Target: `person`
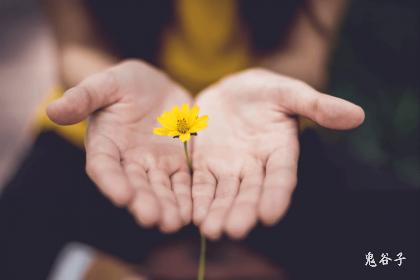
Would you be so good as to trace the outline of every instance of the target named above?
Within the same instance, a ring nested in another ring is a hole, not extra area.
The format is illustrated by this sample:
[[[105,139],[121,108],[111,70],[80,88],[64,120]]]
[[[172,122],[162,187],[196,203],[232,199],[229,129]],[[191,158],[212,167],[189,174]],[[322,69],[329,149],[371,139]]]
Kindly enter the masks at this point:
[[[30,271],[45,275],[62,243],[76,239],[107,250],[130,260],[143,256],[164,238],[156,231],[142,228],[157,227],[164,233],[172,233],[193,222],[208,239],[218,239],[225,233],[235,239],[242,239],[260,222],[266,225],[276,225],[287,211],[298,179],[299,137],[299,123],[314,126],[306,118],[321,126],[332,129],[352,129],[363,123],[364,113],[360,107],[342,99],[320,92],[327,80],[328,59],[345,5],[345,1],[186,1],[109,1],[44,1],[57,39],[61,87],[67,90],[62,95],[55,90],[55,100],[46,107],[47,116],[41,114],[37,117],[43,131],[23,165],[6,189],[1,199],[0,221],[11,221],[7,213],[29,214],[7,230],[19,235],[26,230],[34,230],[33,237],[24,242],[27,247],[48,246],[47,257],[33,260]],[[177,141],[152,135],[152,128],[156,126],[156,117],[173,106],[184,103],[198,105],[202,113],[209,115],[209,127],[189,142],[193,160],[193,173],[189,174],[182,148]],[[28,222],[30,215],[25,209],[38,209],[42,222],[38,225]],[[10,253],[16,244],[9,244],[9,263],[18,262],[19,253]],[[121,209],[112,206],[96,193],[90,179],[113,204]],[[83,171],[83,152],[79,149],[84,141],[87,178]],[[142,246],[141,254],[133,246],[135,241]],[[33,244],[38,237],[44,242]],[[52,240],[45,240],[46,231]],[[24,272],[13,270],[10,275]],[[141,228],[132,222],[133,217]]]

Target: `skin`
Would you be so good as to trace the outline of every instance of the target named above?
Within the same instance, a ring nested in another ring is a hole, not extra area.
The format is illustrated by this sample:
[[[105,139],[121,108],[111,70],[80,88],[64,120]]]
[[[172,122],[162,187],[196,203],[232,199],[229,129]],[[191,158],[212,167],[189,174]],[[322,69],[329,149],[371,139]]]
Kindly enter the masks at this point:
[[[63,97],[49,105],[47,109],[48,116],[55,122],[62,125],[74,124],[89,116],[89,124],[85,140],[86,158],[86,171],[102,192],[117,205],[128,207],[141,225],[146,226],[158,225],[163,232],[173,232],[191,221],[191,180],[181,143],[174,139],[153,135],[152,130],[156,125],[156,119],[162,112],[171,108],[175,104],[190,103],[191,99],[187,92],[158,70],[140,61],[127,61],[100,73],[91,76],[66,92]]]
[[[299,151],[297,122],[296,115],[306,116],[324,127],[336,129],[351,129],[363,122],[364,114],[361,108],[348,102],[318,92],[300,80],[320,89],[325,85],[329,54],[345,7],[345,0],[308,1],[308,6],[327,32],[324,37],[314,28],[314,24],[303,11],[299,11],[282,48],[261,58],[257,63],[277,73],[259,69],[251,69],[228,77],[203,91],[197,100],[203,114],[209,114],[209,127],[191,140],[194,164],[193,178],[188,174],[182,147],[178,140],[156,136],[151,133],[152,127],[157,126],[155,118],[175,104],[193,103],[188,93],[158,70],[138,60],[116,64],[120,59],[100,36],[82,1],[44,0],[57,42],[60,79],[62,84],[70,88],[63,97],[49,106],[48,113],[51,119],[59,124],[72,124],[90,117],[86,143],[87,172],[99,189],[117,205],[128,208],[142,226],[157,226],[165,232],[173,232],[192,220],[208,238],[216,239],[225,233],[234,238],[243,238],[259,220],[270,226],[279,221],[286,211],[297,180],[296,173]]]
[[[208,238],[217,239],[225,232],[233,238],[243,238],[259,220],[268,226],[277,223],[287,210],[297,180],[296,176],[299,152],[297,115],[308,117],[324,127],[335,129],[350,129],[362,124],[364,117],[363,110],[350,102],[318,92],[303,82],[262,69],[251,69],[228,77],[203,91],[196,100],[203,114],[209,114],[209,127],[192,139],[193,177],[191,181],[181,143],[176,139],[154,135],[151,130],[157,125],[156,117],[176,104],[191,103],[190,95],[160,71],[140,61],[133,60],[121,63],[107,70],[91,76],[66,92],[63,97],[49,105],[47,112],[51,119],[61,125],[75,124],[89,116],[89,125],[85,141],[87,173],[103,193],[117,205],[128,207],[141,226],[159,226],[163,232],[173,232],[193,220]]]
[[[224,231],[232,238],[243,238],[254,227],[258,220],[267,225],[272,225],[278,222],[285,213],[289,205],[292,194],[297,182],[297,170],[299,151],[297,115],[304,116],[327,128],[336,129],[351,129],[360,125],[364,119],[364,112],[360,107],[342,99],[318,92],[303,82],[262,69],[252,69],[228,77],[204,91],[198,98],[197,102],[203,114],[209,114],[209,127],[194,139],[193,156],[194,167],[192,193],[193,203],[193,220],[200,228],[203,234],[211,239],[218,239]]]

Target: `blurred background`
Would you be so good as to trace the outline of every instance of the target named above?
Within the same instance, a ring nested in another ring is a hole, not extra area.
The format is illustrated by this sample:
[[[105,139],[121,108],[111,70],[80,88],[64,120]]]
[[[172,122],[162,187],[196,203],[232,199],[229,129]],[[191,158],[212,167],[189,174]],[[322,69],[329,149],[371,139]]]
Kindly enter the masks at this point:
[[[420,188],[419,125],[419,30],[419,10],[416,1],[391,1],[351,1],[337,44],[330,69],[329,93],[351,100],[363,107],[366,113],[366,120],[362,127],[351,132],[339,133],[324,133],[325,141],[336,146],[339,151],[332,148],[330,156],[347,174],[348,186],[352,188],[378,188],[382,189],[403,188]],[[0,187],[11,173],[31,141],[31,123],[36,107],[47,93],[56,79],[54,45],[51,33],[38,1],[30,0],[0,0],[0,7],[0,138]],[[349,154],[348,160],[342,161],[342,153]]]
[[[354,162],[341,163],[348,174],[347,178],[350,187],[387,189],[400,188],[420,188],[419,123],[419,82],[419,75],[420,23],[418,1],[352,1],[340,37],[330,70],[331,79],[329,91],[338,96],[352,100],[363,107],[366,113],[366,120],[360,128],[351,132],[338,141],[344,141],[348,153]],[[341,155],[336,153],[336,163],[340,164]]]
[[[420,71],[420,6],[418,1],[369,0],[371,1],[351,1],[338,37],[330,67],[330,78],[327,92],[352,101],[362,106],[366,113],[365,123],[359,128],[348,132],[335,132],[319,130],[328,157],[345,178],[345,187],[352,190],[383,191],[414,191],[417,195],[420,188],[420,139],[419,135]],[[36,108],[48,93],[57,80],[56,74],[55,47],[51,30],[38,2],[34,0],[0,0],[0,197],[2,187],[13,174],[36,137],[36,132],[33,125]],[[82,263],[92,255],[92,249],[76,245],[75,263]],[[118,261],[103,255],[107,267],[115,266],[119,268]],[[418,216],[414,214],[410,217],[413,232],[418,230]],[[53,279],[67,279],[60,275]]]
[[[4,185],[6,179],[10,177],[22,157],[36,135],[31,130],[36,108],[47,94],[55,80],[54,75],[55,60],[53,39],[38,1],[26,0],[0,0],[0,7],[0,186]]]

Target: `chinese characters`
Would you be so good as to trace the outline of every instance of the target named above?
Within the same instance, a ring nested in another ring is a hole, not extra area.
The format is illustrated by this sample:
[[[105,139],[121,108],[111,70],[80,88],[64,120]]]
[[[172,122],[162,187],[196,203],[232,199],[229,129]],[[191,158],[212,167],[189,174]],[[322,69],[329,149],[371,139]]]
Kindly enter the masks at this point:
[[[394,262],[400,267],[402,266],[403,260],[404,260],[408,259],[402,255],[404,254],[402,252],[398,252],[400,253],[396,254],[396,258],[394,259],[390,258],[388,253],[383,253],[382,252],[381,257],[378,263],[382,265],[383,266],[387,266],[390,262]],[[377,267],[377,264],[375,260],[374,256],[372,252],[368,252],[365,256],[366,261],[364,266]]]

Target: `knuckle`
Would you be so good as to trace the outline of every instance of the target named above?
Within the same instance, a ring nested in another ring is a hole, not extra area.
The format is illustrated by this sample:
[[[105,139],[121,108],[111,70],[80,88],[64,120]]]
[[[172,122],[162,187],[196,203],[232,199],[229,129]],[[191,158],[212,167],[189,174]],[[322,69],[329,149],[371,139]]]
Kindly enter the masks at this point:
[[[293,191],[296,186],[298,182],[298,176],[295,174],[291,176],[290,183],[290,191]]]
[[[98,172],[98,162],[96,158],[97,157],[96,154],[87,153],[86,158],[85,171],[91,179],[95,181],[100,175]]]
[[[173,190],[174,194],[180,199],[186,199],[185,201],[189,202],[188,201],[188,199],[192,198],[191,197],[191,193],[188,191],[184,189],[181,189],[177,188]],[[185,206],[184,204],[183,206]]]
[[[202,184],[194,184],[193,188],[192,189],[192,197],[196,199],[199,198],[204,198],[211,199],[214,197],[213,186],[209,184],[204,184],[204,183]]]
[[[247,226],[240,226],[232,224],[228,224],[226,227],[226,231],[229,236],[234,239],[239,240],[243,239],[247,234],[248,230],[246,227]]]
[[[99,73],[95,74],[81,82],[78,87],[83,93],[81,98],[83,98],[83,106],[76,106],[75,110],[84,110],[87,108],[94,109],[98,106],[104,103],[104,99],[114,96],[119,92],[119,88],[117,79],[116,74],[112,71],[106,71]]]
[[[94,178],[96,174],[96,170],[95,166],[92,162],[91,160],[87,160],[85,167],[85,170],[89,177],[93,179]]]
[[[311,111],[315,114],[316,118],[319,118],[324,116],[321,114],[319,114],[321,109],[320,107],[321,105],[319,99],[320,98],[313,98],[313,99],[310,103],[310,111]],[[319,119],[316,119],[316,121],[319,121]]]
[[[193,174],[193,185],[206,185],[215,184],[215,180],[213,176],[210,172],[200,170],[196,170]]]
[[[129,203],[130,199],[129,195],[127,194],[114,194],[114,196],[109,196],[109,198],[113,203],[115,205],[118,207],[123,207],[127,205]]]
[[[172,183],[178,185],[190,185],[191,183],[191,177],[188,171],[182,171],[178,172],[174,175],[171,178]]]
[[[117,78],[115,73],[111,71],[105,71],[101,76],[102,80],[102,84],[107,87],[110,88],[115,88],[117,85]]]
[[[149,153],[148,153],[144,155],[144,156],[141,160],[142,164],[146,167],[147,170],[153,170],[158,168],[159,167],[159,163],[155,156],[153,154]]]
[[[71,116],[75,116],[79,117],[84,115],[88,104],[86,103],[87,93],[87,88],[82,84],[80,85],[70,89],[64,93],[64,96],[60,99],[64,102],[65,106],[61,108],[63,109],[66,115]]]
[[[264,225],[270,226],[275,224],[277,221],[278,220],[274,217],[270,215],[263,215],[261,218],[262,221]]]
[[[93,103],[93,97],[96,93],[97,91],[93,86],[88,83],[87,84],[81,85],[80,88],[83,92],[83,93],[81,96],[83,100],[81,105],[79,106],[74,106],[75,114],[81,114],[85,112],[86,108],[91,108]]]
[[[98,75],[97,92],[99,93],[103,93],[114,94],[118,92],[118,83],[116,74],[112,71],[106,71]]]
[[[85,168],[86,172],[88,172],[93,175],[96,173],[97,166],[96,153],[90,151],[86,153],[86,161]]]
[[[237,193],[237,190],[230,188],[221,188],[223,189],[218,189],[216,196],[219,199],[223,200],[225,199],[234,197]]]
[[[171,183],[169,178],[160,174],[149,174],[149,180],[152,185],[155,186],[161,187],[161,192],[166,195],[170,195],[170,192],[167,191],[171,189]]]

